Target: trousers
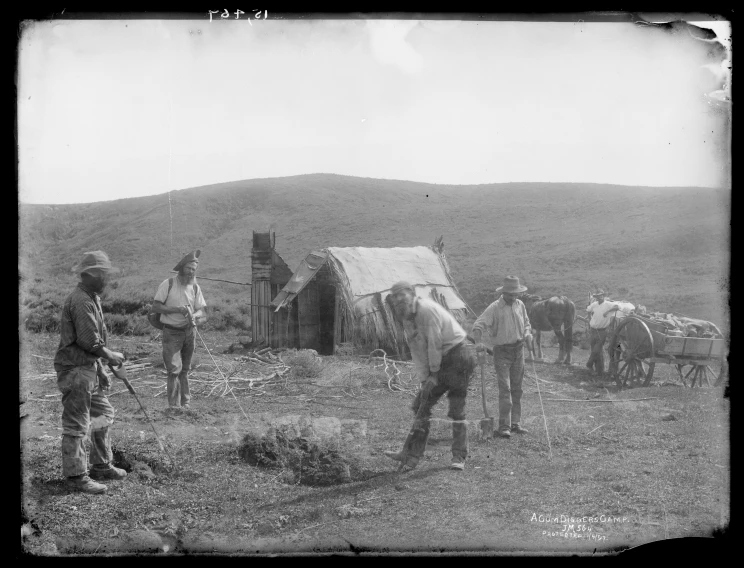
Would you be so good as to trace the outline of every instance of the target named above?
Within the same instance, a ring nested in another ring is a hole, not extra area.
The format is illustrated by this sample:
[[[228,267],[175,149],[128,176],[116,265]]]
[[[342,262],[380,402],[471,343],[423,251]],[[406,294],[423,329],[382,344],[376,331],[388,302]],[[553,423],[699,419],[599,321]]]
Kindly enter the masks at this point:
[[[189,390],[188,376],[195,347],[195,333],[193,328],[180,331],[164,328],[162,334],[163,359],[168,374],[167,379],[167,395],[169,406],[176,407],[188,404],[191,398]]]
[[[591,351],[587,366],[590,369],[596,369],[596,373],[600,375],[604,373],[604,356],[603,347],[607,338],[608,330],[591,328],[590,331],[590,343]]]
[[[515,345],[498,345],[493,348],[494,365],[497,376],[499,395],[499,431],[509,431],[512,426],[518,426],[521,419],[521,402],[524,371],[524,361],[523,346],[521,342]]]
[[[88,465],[109,464],[113,459],[108,428],[113,424],[115,412],[103,391],[99,388],[96,362],[89,366],[79,366],[57,372],[58,387],[62,394],[62,423],[63,431],[61,447],[63,475],[67,477],[82,475],[88,472]],[[89,444],[89,452],[85,448]]]
[[[452,419],[453,444],[451,449],[453,458],[460,460],[466,459],[468,452],[467,425],[465,421],[465,410],[467,390],[477,363],[475,357],[468,350],[463,342],[452,349],[443,357],[436,385],[432,389],[420,389],[411,407],[416,417],[403,450],[408,455],[420,459],[424,454],[429,434],[432,409],[446,392],[449,404],[448,417]]]

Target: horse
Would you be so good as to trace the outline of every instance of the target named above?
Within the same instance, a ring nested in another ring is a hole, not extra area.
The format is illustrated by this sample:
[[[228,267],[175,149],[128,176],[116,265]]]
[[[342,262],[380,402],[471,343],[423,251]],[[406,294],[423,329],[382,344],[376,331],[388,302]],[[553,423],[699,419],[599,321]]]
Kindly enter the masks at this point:
[[[565,296],[554,296],[547,299],[534,295],[523,295],[522,299],[528,312],[531,326],[535,333],[535,338],[527,345],[531,359],[535,359],[535,351],[537,351],[537,360],[543,360],[541,345],[541,331],[553,331],[558,339],[559,347],[559,354],[556,363],[564,363],[570,366],[573,343],[573,325],[575,318],[575,304]]]

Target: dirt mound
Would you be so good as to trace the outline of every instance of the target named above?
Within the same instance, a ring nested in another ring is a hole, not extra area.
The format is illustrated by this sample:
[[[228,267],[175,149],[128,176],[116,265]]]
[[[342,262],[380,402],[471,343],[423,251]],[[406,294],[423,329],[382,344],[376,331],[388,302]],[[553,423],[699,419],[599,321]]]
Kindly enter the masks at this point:
[[[115,467],[125,470],[129,474],[134,474],[140,479],[151,480],[157,477],[153,471],[153,467],[161,471],[164,467],[158,463],[153,462],[152,466],[143,459],[139,459],[135,456],[125,452],[116,446],[112,446],[113,462],[112,462]]]
[[[336,449],[312,442],[303,437],[291,438],[282,433],[273,430],[261,437],[251,434],[245,435],[238,448],[238,452],[241,458],[252,466],[281,469],[289,471],[284,480],[290,483],[298,483],[311,486],[326,486],[347,483],[365,476],[355,457],[343,455]]]

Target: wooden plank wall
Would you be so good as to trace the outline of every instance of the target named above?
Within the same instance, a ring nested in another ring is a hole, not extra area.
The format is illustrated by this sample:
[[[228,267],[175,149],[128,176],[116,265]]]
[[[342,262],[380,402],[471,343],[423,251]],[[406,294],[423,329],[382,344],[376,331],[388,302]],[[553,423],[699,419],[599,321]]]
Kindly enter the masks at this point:
[[[270,332],[271,308],[269,304],[271,301],[271,285],[270,280],[254,280],[251,289],[251,317],[252,335],[254,342],[262,338],[269,342],[271,337]]]
[[[298,304],[299,331],[300,335],[299,340],[299,346],[303,349],[315,349],[316,351],[320,349],[320,323],[318,282],[313,278],[300,293],[297,298]]]

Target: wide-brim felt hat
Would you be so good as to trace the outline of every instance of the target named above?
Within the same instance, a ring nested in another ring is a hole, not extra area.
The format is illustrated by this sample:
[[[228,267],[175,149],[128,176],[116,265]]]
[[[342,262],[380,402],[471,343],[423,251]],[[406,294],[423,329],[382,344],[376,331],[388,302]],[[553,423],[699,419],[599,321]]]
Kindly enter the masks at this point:
[[[119,272],[119,269],[113,267],[108,256],[105,252],[98,250],[100,251],[92,251],[83,253],[82,257],[76,265],[72,267],[72,273],[81,273],[93,269],[98,269],[110,272]]]
[[[592,297],[603,296],[607,295],[606,294],[605,291],[601,289],[597,289],[594,293],[591,294]]]
[[[503,281],[503,285],[496,289],[496,293],[519,293],[524,292],[528,290],[528,288],[520,284],[518,277],[512,276],[506,276]]]
[[[178,272],[185,265],[191,262],[196,262],[198,265],[198,258],[201,252],[198,248],[197,250],[191,252],[185,255],[179,262],[171,271]]]

